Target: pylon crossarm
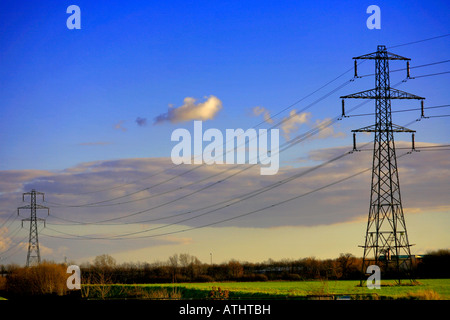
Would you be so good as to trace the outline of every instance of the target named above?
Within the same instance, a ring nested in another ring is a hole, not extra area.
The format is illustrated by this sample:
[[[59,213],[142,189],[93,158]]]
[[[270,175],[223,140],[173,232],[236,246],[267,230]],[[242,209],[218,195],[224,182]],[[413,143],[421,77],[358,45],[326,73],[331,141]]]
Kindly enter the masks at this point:
[[[393,132],[405,132],[414,133],[417,131],[404,127],[394,124],[392,124]]]
[[[351,130],[351,132],[398,132],[415,133],[416,131],[398,125],[392,124],[392,128],[382,129],[381,129],[376,125],[372,125],[364,127],[359,129]]]
[[[37,204],[35,206],[36,209],[44,209],[49,210],[49,208],[48,207]],[[25,206],[19,207],[17,208],[19,212],[20,209],[32,209],[32,206],[31,205],[27,205]]]
[[[351,130],[351,132],[376,132],[376,130],[377,130],[375,125],[369,125],[371,126],[367,126],[359,129]]]
[[[353,59],[369,59],[373,60],[377,59],[384,60],[406,60],[408,61],[412,59],[408,58],[392,53],[385,51],[385,55],[380,57],[379,52],[378,50],[377,52],[375,52],[363,55],[357,57],[353,57]]]
[[[404,91],[392,88],[389,88],[389,98],[392,99],[408,99],[425,100],[425,98],[420,96],[415,95]]]
[[[370,89],[368,90],[367,90],[340,97],[342,99],[352,99],[350,98],[359,99],[375,99],[378,97],[377,94],[376,89]]]
[[[48,207],[36,204],[36,209],[44,209],[48,211],[48,216],[49,214],[49,208]]]
[[[379,99],[383,98],[396,99],[410,99],[423,100],[426,98],[419,96],[415,95],[404,91],[392,88],[388,88],[386,95],[388,96],[381,96],[379,91],[376,88],[367,90],[343,96],[339,97],[342,99]]]

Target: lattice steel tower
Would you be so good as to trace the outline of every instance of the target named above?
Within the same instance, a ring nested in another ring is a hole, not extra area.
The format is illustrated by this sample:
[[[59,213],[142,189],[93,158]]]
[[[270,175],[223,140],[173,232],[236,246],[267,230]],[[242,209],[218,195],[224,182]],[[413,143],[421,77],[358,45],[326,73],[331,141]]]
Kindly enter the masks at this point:
[[[25,199],[25,195],[30,195],[30,205],[24,206],[18,208],[18,215],[21,208],[22,209],[30,209],[30,218],[22,219],[22,228],[23,226],[23,221],[30,221],[30,226],[28,248],[26,267],[40,264],[40,254],[38,236],[37,221],[44,221],[45,224],[45,219],[37,218],[36,213],[37,209],[47,209],[49,215],[49,208],[36,203],[36,195],[42,195],[42,199],[44,200],[44,193],[38,192],[33,189],[31,192],[23,193],[23,202]]]
[[[390,87],[389,68],[389,60],[403,60],[407,62],[406,71],[409,79],[409,63],[410,59],[388,52],[385,46],[379,45],[376,52],[353,58],[355,67],[355,77],[357,77],[357,60],[362,59],[375,60],[375,88],[341,97],[344,109],[344,99],[354,98],[359,99],[375,99],[375,124],[352,131],[354,135],[354,147],[356,151],[355,132],[374,132],[373,165],[372,173],[371,194],[367,229],[365,239],[362,269],[362,274],[365,275],[368,265],[377,264],[381,268],[383,278],[391,277],[400,280],[406,278],[412,279],[411,271],[412,261],[406,225],[402,206],[394,140],[394,132],[409,132],[413,134],[413,140],[415,131],[393,124],[391,113],[391,99],[416,99],[421,100],[422,106],[425,98],[395,89]]]

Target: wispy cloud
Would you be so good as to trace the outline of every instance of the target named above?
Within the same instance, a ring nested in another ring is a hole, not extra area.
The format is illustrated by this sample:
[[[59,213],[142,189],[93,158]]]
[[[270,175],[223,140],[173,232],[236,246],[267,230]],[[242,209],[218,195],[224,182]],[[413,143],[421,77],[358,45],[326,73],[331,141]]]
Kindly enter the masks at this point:
[[[344,132],[336,132],[333,126],[332,127],[333,120],[330,118],[326,118],[322,120],[316,120],[315,123],[315,127],[317,127],[320,131],[316,137],[315,135],[315,138],[322,139],[330,137],[335,138],[341,138],[346,136]]]
[[[191,244],[193,241],[194,240],[190,237],[179,237],[171,236],[167,236],[163,238],[163,239],[171,243],[187,245],[187,244]]]
[[[311,115],[310,113],[302,113],[298,114],[296,110],[294,109],[290,111],[289,116],[285,117],[280,123],[280,127],[283,136],[286,140],[290,140],[291,133],[295,132],[299,129],[302,124],[307,124]],[[262,115],[265,122],[271,124],[273,124],[274,121],[271,116],[269,110],[264,107],[257,106],[252,109],[253,115],[258,116]]]
[[[120,121],[113,126],[115,130],[119,130],[125,132],[127,131],[127,128],[123,127],[123,125],[125,122],[125,120],[122,120]]]
[[[8,235],[8,231],[10,230],[6,227],[2,227],[1,229],[0,227],[0,252],[7,250],[10,246],[12,242],[11,238]]]
[[[154,124],[159,124],[164,122],[168,122],[175,123],[188,121],[193,120],[209,120],[213,119],[216,115],[222,108],[222,101],[212,95],[208,97],[207,96],[206,101],[196,103],[196,99],[191,97],[186,97],[182,106],[175,108],[173,106],[169,106],[169,108],[167,112],[155,117]]]
[[[248,170],[201,192],[191,197],[186,197],[179,201],[173,201],[184,194],[180,187],[187,186],[196,181],[203,181],[195,184],[198,189],[219,179],[205,179],[221,173],[224,177],[241,170],[221,165],[207,166],[200,168],[191,174],[183,174],[189,167],[181,166],[153,176],[150,172],[160,172],[171,167],[170,158],[149,158],[93,162],[55,173],[39,172],[32,175],[28,172],[26,181],[20,171],[0,171],[0,180],[4,186],[14,185],[18,191],[0,195],[0,206],[11,209],[15,208],[23,190],[35,189],[46,193],[46,201],[69,204],[91,203],[119,197],[115,202],[126,202],[120,206],[111,206],[103,205],[85,210],[77,208],[52,209],[55,216],[85,221],[92,221],[121,216],[125,214],[148,209],[162,203],[168,204],[134,217],[130,221],[146,220],[151,213],[152,218],[162,218],[157,223],[175,222],[176,218],[165,220],[169,216],[183,212],[190,212],[195,209],[233,198],[293,175],[310,168],[304,162],[301,167],[283,167],[276,176],[260,176],[258,168]],[[311,225],[330,224],[349,221],[367,213],[360,209],[365,208],[370,184],[370,170],[350,180],[300,199],[285,204],[277,210],[267,210],[258,215],[258,219],[230,220],[226,225],[239,226],[268,227],[286,225]],[[347,156],[299,179],[280,186],[251,199],[223,209],[214,214],[204,216],[184,222],[183,225],[196,226],[235,216],[237,212],[246,212],[310,191],[370,167],[372,163],[371,152],[361,152]],[[402,157],[399,162],[404,202],[404,208],[422,208],[431,209],[447,205],[448,173],[449,161],[444,152],[424,152]],[[324,161],[349,150],[348,146],[316,150],[311,152],[308,159],[315,163]],[[146,190],[150,186],[169,180],[160,186],[152,187],[151,198]],[[400,147],[409,147],[411,143],[398,141],[396,145]],[[140,189],[144,190],[139,193],[132,192]],[[101,192],[91,192],[96,190],[104,190]],[[170,179],[179,174],[176,179]]]
[[[293,110],[291,110],[288,117],[283,118],[283,120],[280,128],[282,129],[283,135],[286,140],[290,140],[290,134],[298,130],[302,124],[306,124],[309,120],[311,113],[304,112],[299,114],[297,112],[294,108]]]
[[[106,235],[140,231],[140,235],[161,235],[154,238],[146,238],[120,243],[120,247],[115,248],[124,252],[144,247],[196,243],[194,233],[168,235],[163,233],[213,224],[213,228],[237,227],[265,229],[286,226],[319,226],[341,224],[366,219],[370,187],[370,170],[349,180],[323,189],[324,186],[371,167],[372,163],[372,152],[354,153],[299,178],[243,201],[236,201],[246,194],[306,171],[312,167],[308,164],[326,161],[335,156],[347,152],[351,146],[317,149],[310,152],[306,163],[293,167],[282,167],[276,176],[262,176],[256,167],[237,174],[242,169],[221,165],[199,167],[195,172],[185,174],[190,166],[181,166],[174,168],[169,158],[151,158],[98,161],[80,164],[62,171],[52,172],[26,170],[0,171],[0,185],[8,193],[0,193],[0,207],[5,209],[0,214],[0,225],[18,205],[23,192],[33,189],[44,192],[46,201],[71,205],[79,205],[100,202],[98,206],[64,207],[52,206],[50,216],[46,218],[48,224],[62,222],[58,218],[89,222],[120,218],[110,222],[129,223],[126,228],[122,225],[109,225],[57,226],[57,230],[79,235]],[[418,215],[424,212],[447,212],[450,205],[448,194],[448,170],[450,162],[446,152],[419,152],[399,158],[403,204],[407,215]],[[76,241],[69,241],[63,244],[69,246],[71,255],[96,255],[111,249],[111,243],[106,241],[87,248]],[[46,237],[44,243],[55,251],[61,244],[60,240]],[[11,239],[6,232],[0,239],[0,248],[9,248]],[[254,211],[261,208],[270,208],[244,217],[232,219],[240,214]],[[273,208],[273,204],[303,195],[307,195]],[[410,147],[410,142],[397,141],[396,147]],[[191,190],[199,190],[204,187],[208,188],[187,197],[183,197]],[[214,208],[211,213],[199,209],[206,207]],[[217,203],[224,203],[223,208],[218,209]],[[416,147],[426,145],[422,142],[417,142]],[[228,207],[226,201],[234,199]],[[60,235],[49,231],[44,231],[49,234]],[[137,213],[126,218],[122,216]],[[223,223],[214,223],[229,219]],[[223,179],[232,175],[231,179]]]
[[[273,122],[273,119],[271,118],[269,110],[266,109],[266,108],[258,106],[257,106],[252,109],[253,113],[255,116],[259,116],[259,115],[263,114],[263,117],[264,121],[270,124],[274,123]]]
[[[137,125],[143,127],[141,126],[146,126],[147,124],[147,119],[145,118],[137,117],[135,121],[136,121]]]
[[[288,141],[290,140],[292,134],[300,129],[301,125],[310,123],[311,113],[306,112],[298,113],[295,109],[290,111],[289,116],[284,118],[283,119],[280,124],[280,128],[282,132],[284,138]],[[343,132],[336,132],[332,124],[333,122],[331,118],[326,118],[322,120],[315,120],[314,124],[310,124],[311,127],[316,128],[320,130],[318,134],[313,137],[319,139],[323,139],[329,137],[337,138],[346,136]],[[253,115],[258,116],[262,115],[265,122],[270,124],[274,123],[269,110],[264,107],[257,106],[252,109]]]

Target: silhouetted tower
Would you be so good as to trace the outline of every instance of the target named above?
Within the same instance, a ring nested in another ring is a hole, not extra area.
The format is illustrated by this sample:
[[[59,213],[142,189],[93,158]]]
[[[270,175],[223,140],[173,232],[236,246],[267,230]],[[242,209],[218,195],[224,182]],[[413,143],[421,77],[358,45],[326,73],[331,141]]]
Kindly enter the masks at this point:
[[[28,248],[26,267],[40,264],[40,254],[38,236],[37,221],[44,221],[44,225],[46,219],[38,218],[36,214],[37,209],[47,209],[49,215],[49,208],[36,203],[36,195],[42,195],[42,199],[44,200],[44,193],[38,192],[33,189],[31,192],[23,193],[23,201],[25,201],[25,195],[30,195],[30,205],[23,206],[18,208],[18,215],[20,209],[30,209],[30,218],[22,219],[22,228],[23,226],[23,221],[30,221],[30,226]]]
[[[393,124],[391,113],[391,99],[419,99],[423,103],[424,98],[408,93],[390,87],[389,68],[389,60],[407,60],[407,78],[409,78],[409,63],[410,59],[388,52],[385,46],[379,45],[376,52],[353,58],[355,62],[355,74],[357,78],[357,59],[368,59],[375,60],[375,88],[341,97],[343,99],[355,98],[360,99],[375,99],[375,124],[352,131],[354,135],[354,147],[356,151],[355,132],[374,132],[373,165],[372,173],[371,194],[367,229],[365,239],[362,269],[362,274],[365,275],[368,265],[377,264],[381,269],[383,278],[394,277],[399,280],[403,278],[412,278],[411,271],[412,261],[406,225],[402,206],[394,140],[394,132],[409,132],[413,134],[413,140],[415,131]],[[344,109],[344,99],[342,103]]]

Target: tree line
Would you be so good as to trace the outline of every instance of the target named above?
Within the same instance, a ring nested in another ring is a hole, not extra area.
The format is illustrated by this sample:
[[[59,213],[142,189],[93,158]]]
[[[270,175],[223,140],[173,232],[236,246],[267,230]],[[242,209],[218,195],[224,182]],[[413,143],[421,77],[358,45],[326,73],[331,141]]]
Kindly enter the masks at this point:
[[[96,257],[92,263],[84,263],[80,265],[81,273],[82,295],[89,296],[91,291],[96,296],[105,298],[113,288],[110,284],[176,283],[189,282],[240,281],[258,281],[281,280],[290,281],[313,280],[361,280],[361,271],[362,259],[347,253],[341,254],[336,259],[317,259],[313,257],[298,259],[285,259],[277,261],[271,259],[260,263],[243,262],[233,259],[220,264],[212,264],[202,263],[198,258],[187,253],[171,255],[166,261],[150,263],[145,262],[133,263],[129,262],[118,264],[112,256],[105,254]],[[17,296],[26,295],[57,295],[62,296],[72,292],[67,291],[66,281],[68,277],[67,268],[69,264],[44,261],[38,266],[26,268],[15,265],[0,265],[0,294]],[[415,279],[426,278],[450,278],[448,267],[450,260],[450,250],[446,249],[431,252],[423,256],[414,258],[413,270]]]
[[[129,262],[118,264],[112,256],[105,254],[98,256],[90,263],[84,263],[80,264],[81,274],[81,283],[85,284],[114,283],[131,284],[136,283],[172,283],[195,282],[232,281],[261,281],[284,280],[292,281],[309,280],[361,280],[361,273],[362,259],[356,257],[349,253],[341,254],[336,259],[319,259],[312,257],[297,259],[284,259],[277,261],[272,259],[259,263],[244,262],[233,259],[223,263],[217,264],[202,263],[198,258],[187,253],[171,255],[166,261],[150,263],[146,262]],[[448,267],[450,260],[450,250],[443,249],[431,252],[419,258],[414,259],[413,274],[415,278],[450,278]],[[36,272],[26,268],[15,265],[0,265],[0,287],[8,280],[16,285],[22,285],[23,278],[32,277]],[[61,264],[45,262],[41,268],[48,278],[52,274],[51,270],[58,270],[58,277],[67,278],[66,268],[68,264]]]
[[[187,253],[171,255],[166,261],[151,263],[127,263],[117,264],[114,258],[107,254],[96,257],[92,263],[88,263],[80,265],[82,272],[82,279],[87,283],[100,273],[107,277],[112,283],[171,283],[194,282],[231,281],[255,281],[288,280],[294,281],[307,280],[361,280],[362,259],[347,253],[340,254],[336,259],[319,259],[312,257],[297,259],[285,259],[277,261],[270,259],[260,263],[243,262],[234,259],[218,264],[211,264],[203,263],[196,257]],[[450,250],[443,249],[431,252],[426,255],[413,259],[413,276],[419,278],[446,278],[450,277],[447,267],[450,261]]]

